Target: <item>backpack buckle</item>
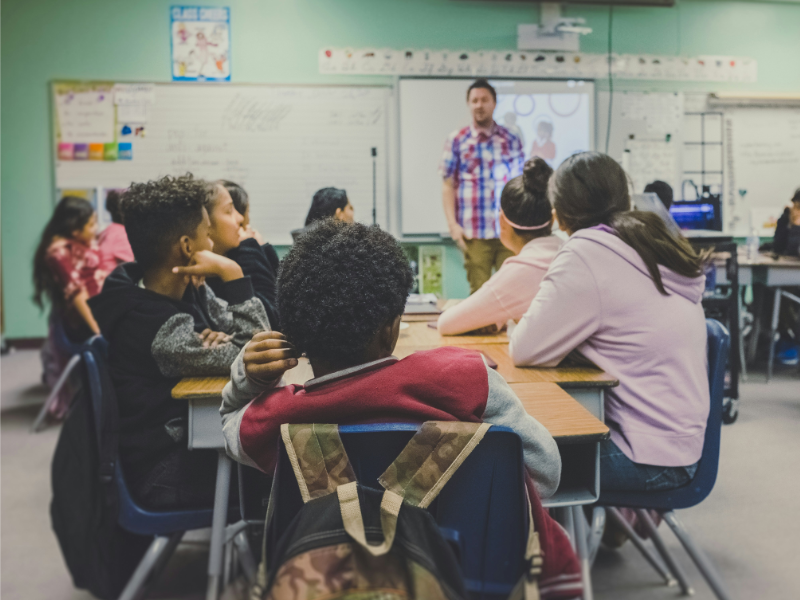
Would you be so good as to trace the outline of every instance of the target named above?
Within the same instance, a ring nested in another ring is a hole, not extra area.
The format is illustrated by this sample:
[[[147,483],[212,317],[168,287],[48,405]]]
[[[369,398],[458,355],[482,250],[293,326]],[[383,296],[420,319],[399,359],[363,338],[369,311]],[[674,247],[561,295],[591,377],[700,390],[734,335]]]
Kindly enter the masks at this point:
[[[528,574],[529,580],[532,580],[538,578],[542,571],[543,559],[540,554],[536,556],[531,557],[528,568]]]

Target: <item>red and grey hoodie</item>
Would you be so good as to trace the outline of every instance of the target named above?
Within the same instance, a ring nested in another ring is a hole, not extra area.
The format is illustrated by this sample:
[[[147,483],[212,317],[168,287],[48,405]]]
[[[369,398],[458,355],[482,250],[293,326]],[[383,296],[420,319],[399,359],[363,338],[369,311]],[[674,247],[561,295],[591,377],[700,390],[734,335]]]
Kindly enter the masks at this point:
[[[563,529],[542,508],[540,497],[551,496],[558,487],[561,468],[560,456],[555,442],[547,430],[525,411],[520,400],[501,376],[486,366],[480,354],[459,348],[446,347],[412,354],[403,360],[390,357],[310,380],[304,385],[266,385],[247,378],[241,353],[231,366],[231,380],[224,390],[221,410],[226,450],[233,459],[269,473],[274,469],[281,424],[310,422],[348,424],[391,422],[422,422],[430,420],[485,422],[512,428],[522,439],[524,458],[529,475],[528,484],[535,524],[543,545],[544,563],[540,586],[543,598],[573,598],[581,594],[580,567]]]

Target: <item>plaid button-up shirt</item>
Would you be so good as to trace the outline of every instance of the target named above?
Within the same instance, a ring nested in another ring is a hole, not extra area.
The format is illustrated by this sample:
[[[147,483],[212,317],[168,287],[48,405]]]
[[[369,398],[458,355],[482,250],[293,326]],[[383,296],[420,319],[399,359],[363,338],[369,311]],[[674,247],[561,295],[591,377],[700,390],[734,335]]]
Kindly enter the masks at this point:
[[[520,139],[504,127],[494,123],[489,134],[479,132],[470,125],[451,134],[445,145],[443,158],[439,170],[443,179],[454,178],[456,197],[456,218],[467,234],[476,239],[491,239],[499,237],[499,217],[500,197],[505,183],[523,173],[524,155]]]

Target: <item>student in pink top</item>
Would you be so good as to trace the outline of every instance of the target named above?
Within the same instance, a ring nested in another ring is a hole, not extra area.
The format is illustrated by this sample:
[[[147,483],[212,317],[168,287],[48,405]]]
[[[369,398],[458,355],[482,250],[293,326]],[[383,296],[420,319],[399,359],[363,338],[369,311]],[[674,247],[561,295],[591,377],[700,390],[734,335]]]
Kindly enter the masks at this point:
[[[122,199],[120,193],[112,190],[108,192],[106,200],[106,209],[112,217],[112,223],[101,232],[98,238],[103,270],[110,274],[118,265],[126,262],[134,262],[134,257],[123,223],[123,217],[121,207]]]
[[[707,374],[706,329],[701,301],[705,283],[700,258],[684,238],[674,237],[655,213],[631,211],[627,176],[618,163],[606,154],[587,152],[568,157],[551,178],[548,191],[558,223],[570,236],[551,265],[533,302],[510,337],[510,354],[518,366],[554,366],[575,349],[621,382],[606,393],[605,416],[612,437],[601,444],[601,485],[604,490],[643,491],[671,489],[687,484],[693,477],[702,452],[710,401]]]
[[[542,159],[537,157],[525,162],[523,174],[510,180],[502,190],[500,217],[500,239],[503,245],[516,255],[506,260],[498,271],[471,296],[443,313],[438,320],[438,331],[444,335],[456,335],[478,330],[493,332],[502,329],[509,319],[518,321],[530,305],[549,266],[562,244],[560,239],[551,234],[552,224],[551,206],[547,198],[547,183],[554,170]]]

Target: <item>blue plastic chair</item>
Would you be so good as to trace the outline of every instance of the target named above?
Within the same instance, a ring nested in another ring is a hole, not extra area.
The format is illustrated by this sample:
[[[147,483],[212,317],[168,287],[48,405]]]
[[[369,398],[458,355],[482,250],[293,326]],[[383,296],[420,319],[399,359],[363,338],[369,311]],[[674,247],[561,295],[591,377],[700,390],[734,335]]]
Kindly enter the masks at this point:
[[[429,508],[446,540],[451,544],[460,560],[468,591],[474,600],[506,599],[524,572],[524,555],[528,525],[527,494],[524,481],[522,448],[519,436],[509,428],[493,426]],[[378,478],[400,453],[420,426],[413,424],[372,424],[364,425],[339,426],[340,436],[360,484],[380,490]],[[295,477],[284,446],[281,442],[273,489],[274,514],[268,531],[267,544],[268,557],[273,556],[279,539],[303,505]]]
[[[155,580],[187,531],[211,527],[213,509],[158,511],[148,510],[138,505],[129,492],[119,461],[110,466],[117,488],[119,513],[118,522],[123,529],[134,534],[155,537],[120,596],[120,600],[132,600],[143,596],[149,584]],[[107,342],[100,336],[95,336],[82,347],[81,356],[85,366],[86,384],[91,401],[99,446],[102,435],[102,425],[108,410],[116,411],[116,396],[113,389],[104,385],[100,370],[106,368]],[[106,376],[105,381],[111,381]]]
[[[729,597],[718,574],[706,556],[693,541],[685,528],[675,515],[674,510],[687,508],[697,505],[707,497],[713,489],[718,472],[723,406],[725,373],[730,349],[730,336],[725,327],[716,320],[706,319],[707,337],[708,367],[711,404],[706,429],[703,451],[695,476],[689,484],[673,490],[650,492],[602,492],[602,484],[598,505],[609,507],[610,516],[627,531],[629,536],[646,558],[669,584],[671,580],[669,574],[620,515],[614,507],[626,507],[635,509],[669,569],[679,582],[684,593],[691,594],[692,590],[682,570],[668,551],[647,511],[654,510],[660,513],[692,559],[718,598],[725,600]]]
[[[83,344],[75,343],[69,339],[64,328],[62,320],[55,314],[51,314],[49,321],[53,334],[53,342],[60,353],[70,358],[52,389],[34,421],[31,427],[31,433],[37,433],[43,429],[43,425],[50,410],[57,400],[62,389],[80,363]]]

